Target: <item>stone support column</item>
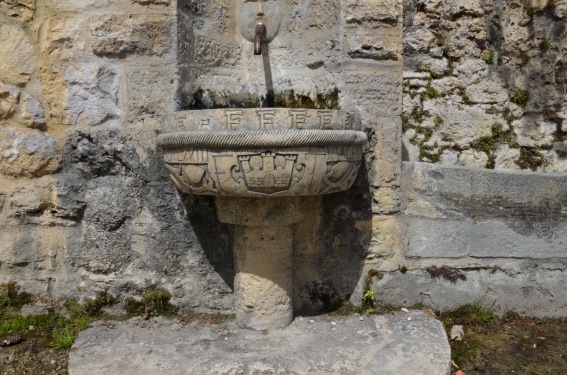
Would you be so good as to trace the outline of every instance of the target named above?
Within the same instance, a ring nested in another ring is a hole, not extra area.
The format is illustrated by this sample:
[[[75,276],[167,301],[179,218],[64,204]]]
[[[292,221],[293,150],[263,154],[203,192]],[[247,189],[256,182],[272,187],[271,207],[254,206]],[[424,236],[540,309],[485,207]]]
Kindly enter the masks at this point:
[[[290,324],[293,319],[293,284],[292,279],[293,225],[304,219],[305,198],[299,197],[264,198],[230,198],[218,197],[216,201],[217,214],[220,221],[236,225],[234,236],[234,258],[236,274],[234,285],[236,297],[236,304],[235,308],[237,324],[243,328],[262,330],[283,328]]]

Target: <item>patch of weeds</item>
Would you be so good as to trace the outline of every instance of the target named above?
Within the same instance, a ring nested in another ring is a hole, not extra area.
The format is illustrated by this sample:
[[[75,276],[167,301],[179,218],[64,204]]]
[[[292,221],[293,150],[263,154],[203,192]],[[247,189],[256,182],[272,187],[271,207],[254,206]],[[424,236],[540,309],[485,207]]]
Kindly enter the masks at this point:
[[[178,308],[170,303],[171,295],[165,288],[151,287],[142,292],[142,299],[138,300],[133,297],[127,297],[124,301],[124,308],[128,316],[142,315],[146,318],[153,316],[172,316],[178,313]]]
[[[485,63],[490,65],[494,63],[494,58],[495,56],[493,51],[489,50],[482,55],[482,59]]]
[[[493,152],[498,144],[508,143],[508,144],[512,149],[511,145],[515,144],[514,136],[512,129],[505,130],[504,131],[500,125],[495,124],[491,128],[491,135],[482,137],[470,143],[470,148],[476,150],[483,152],[488,156],[488,159],[485,166],[488,169],[495,169],[495,160],[496,158]]]
[[[33,296],[26,292],[20,291],[21,287],[16,281],[10,281],[6,284],[0,285],[0,311],[6,308],[19,308],[26,304],[33,302]]]
[[[93,299],[87,299],[82,305],[74,299],[70,299],[66,301],[64,305],[68,311],[72,318],[85,317],[96,317],[101,315],[102,308],[113,305],[117,302],[115,297],[108,293],[109,292],[105,292]]]
[[[379,271],[374,269],[370,269],[367,274],[364,285],[363,294],[361,301],[361,308],[363,312],[367,314],[371,314],[375,312],[375,306],[374,293],[372,288],[374,281],[374,277],[378,277],[380,280],[381,275]]]
[[[532,147],[520,147],[520,155],[519,159],[514,162],[522,169],[530,169],[535,172],[537,169],[543,165],[545,160],[542,154],[536,149]]]
[[[150,314],[154,316],[172,316],[176,314],[178,310],[178,308],[170,303],[171,295],[165,288],[160,288],[152,287],[145,290],[142,294],[142,302],[144,306],[145,314]]]
[[[466,89],[463,87],[459,87],[458,90],[464,104],[469,105],[473,104],[473,103],[470,98],[466,92]]]
[[[354,305],[351,301],[347,301],[343,303],[342,303],[340,307],[336,310],[332,312],[333,315],[348,316],[352,315],[356,313],[364,313],[362,308],[359,306]]]
[[[542,52],[545,52],[550,50],[552,46],[552,42],[549,39],[545,38],[544,38],[542,42],[540,44],[540,48]]]
[[[340,92],[338,88],[334,88],[330,93],[317,93],[315,99],[311,98],[310,94],[297,94],[291,89],[287,95],[277,95],[275,99],[275,107],[290,108],[324,109],[339,109],[339,96]]]
[[[526,107],[530,97],[529,92],[526,90],[518,90],[511,99],[512,102],[524,108]]]
[[[451,325],[468,325],[489,324],[498,322],[499,318],[490,308],[486,306],[486,297],[477,298],[472,304],[467,304],[460,307],[453,311],[439,314],[441,320],[449,330]]]
[[[558,122],[556,126],[556,132],[552,135],[554,135],[554,140],[557,142],[562,142],[566,140],[567,138],[567,131],[563,130],[563,124]]]
[[[402,132],[404,133],[408,130],[412,128],[409,117],[405,116],[402,116]]]
[[[62,328],[53,330],[52,334],[54,341],[53,346],[57,349],[63,349],[71,347],[73,344],[75,339],[72,331],[67,326]]]
[[[419,158],[421,161],[434,163],[438,163],[443,152],[443,148],[442,148],[434,146],[423,145],[423,143],[420,147],[419,151]]]
[[[426,85],[425,91],[421,93],[421,100],[433,99],[442,97],[442,95],[430,84],[432,83],[428,83],[427,87]]]
[[[530,1],[528,0],[523,0],[523,2],[522,6],[527,15],[532,19],[535,13],[535,8],[532,6]]]
[[[429,73],[433,79],[437,79],[441,76],[438,73],[434,71],[429,67],[425,65],[420,65],[417,70],[419,72]]]
[[[408,268],[405,266],[398,266],[399,271],[403,274],[406,274],[408,272]]]
[[[427,272],[428,272],[431,278],[435,279],[442,278],[455,284],[460,280],[462,281],[466,281],[466,277],[464,273],[458,269],[446,266],[439,267],[435,266],[427,268]]]
[[[417,123],[419,123],[423,122],[424,117],[425,113],[421,108],[416,108],[412,111],[411,115],[412,119]]]

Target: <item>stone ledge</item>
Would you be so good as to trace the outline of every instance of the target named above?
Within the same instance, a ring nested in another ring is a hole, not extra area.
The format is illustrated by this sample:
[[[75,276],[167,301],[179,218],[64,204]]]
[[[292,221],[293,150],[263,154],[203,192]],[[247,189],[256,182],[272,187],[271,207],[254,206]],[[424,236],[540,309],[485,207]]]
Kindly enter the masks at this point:
[[[379,375],[410,374],[445,375],[450,373],[451,355],[446,334],[440,322],[419,311],[394,315],[368,316],[360,320],[360,316],[342,317],[322,316],[306,318],[298,318],[287,328],[270,332],[256,332],[238,329],[233,321],[216,325],[203,325],[196,322],[184,326],[174,321],[159,320],[155,321],[100,322],[80,334],[70,354],[68,371],[70,375],[120,374],[124,375],[152,373],[215,375],[236,373],[243,374],[332,374],[339,373],[345,375],[372,374]]]

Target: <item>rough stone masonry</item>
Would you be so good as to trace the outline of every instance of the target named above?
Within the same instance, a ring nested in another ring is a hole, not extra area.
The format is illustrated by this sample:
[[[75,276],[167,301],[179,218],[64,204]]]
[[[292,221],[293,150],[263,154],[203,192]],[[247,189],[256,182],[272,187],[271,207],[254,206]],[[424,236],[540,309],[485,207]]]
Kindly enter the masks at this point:
[[[0,0],[0,284],[13,280],[38,298],[25,312],[60,309],[68,298],[83,301],[107,292],[117,297],[120,310],[126,297],[138,297],[150,286],[164,287],[173,295],[172,302],[185,311],[230,311],[233,307],[232,228],[216,220],[212,199],[179,194],[168,178],[156,140],[161,116],[179,110],[270,105],[281,107],[328,108],[358,111],[371,141],[365,150],[365,162],[354,187],[347,192],[308,200],[306,223],[296,228],[294,249],[295,307],[297,311],[325,311],[348,299],[359,304],[368,276],[378,300],[398,305],[422,303],[445,309],[482,298],[496,309],[540,315],[565,315],[567,298],[564,288],[567,259],[564,185],[567,149],[564,138],[567,71],[565,17],[566,1],[323,0],[311,2],[285,1],[281,34],[262,57],[253,56],[251,43],[236,34],[233,2],[226,0]]]

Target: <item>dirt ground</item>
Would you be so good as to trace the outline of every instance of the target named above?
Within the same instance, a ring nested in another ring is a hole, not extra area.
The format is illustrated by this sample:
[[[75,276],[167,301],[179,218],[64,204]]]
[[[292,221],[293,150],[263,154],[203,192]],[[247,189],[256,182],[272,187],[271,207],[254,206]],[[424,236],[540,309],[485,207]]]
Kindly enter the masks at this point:
[[[460,370],[460,374],[473,375],[477,374],[490,375],[518,374],[527,375],[552,375],[567,374],[567,319],[545,319],[523,318],[513,316],[482,323],[472,323],[462,322],[464,334],[462,341],[452,340],[451,344],[453,361],[455,373]],[[447,324],[446,329],[450,332],[450,328]]]

